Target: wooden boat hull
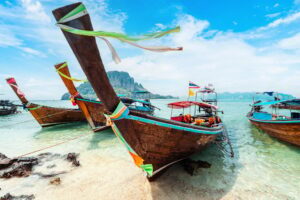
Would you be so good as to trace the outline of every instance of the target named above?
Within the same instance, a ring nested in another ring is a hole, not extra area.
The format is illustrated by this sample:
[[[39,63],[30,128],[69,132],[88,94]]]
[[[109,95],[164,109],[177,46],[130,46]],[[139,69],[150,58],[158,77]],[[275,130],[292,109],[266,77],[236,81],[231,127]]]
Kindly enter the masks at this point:
[[[35,110],[29,110],[29,111],[39,124],[43,127],[47,127],[62,124],[74,122],[81,122],[86,121],[84,116],[80,110],[78,109],[57,108],[53,107],[45,106],[43,106],[36,104],[31,104],[29,108],[34,108],[40,106],[41,106],[41,107]]]
[[[32,103],[29,103],[25,96],[23,92],[21,92],[14,78],[8,78],[7,81],[8,83],[11,87],[22,103],[24,105],[25,105],[28,110],[36,120],[42,127],[54,126],[55,125],[73,122],[86,121],[84,116],[80,110],[78,109],[59,108],[46,106]]]
[[[248,118],[253,125],[254,125],[265,132],[271,136],[283,141],[287,142],[300,147],[300,121],[292,123],[283,123],[282,121],[279,123],[275,123],[260,121],[254,119],[248,116]]]
[[[130,145],[135,150],[138,155],[144,159],[145,163],[151,163],[155,170],[153,175],[154,175],[169,165],[181,160],[190,156],[196,152],[199,152],[205,147],[216,139],[217,134],[205,134],[193,133],[182,130],[166,127],[160,126],[155,124],[151,124],[141,121],[136,121],[127,119],[123,119],[115,122],[122,134],[126,141],[130,141]]]

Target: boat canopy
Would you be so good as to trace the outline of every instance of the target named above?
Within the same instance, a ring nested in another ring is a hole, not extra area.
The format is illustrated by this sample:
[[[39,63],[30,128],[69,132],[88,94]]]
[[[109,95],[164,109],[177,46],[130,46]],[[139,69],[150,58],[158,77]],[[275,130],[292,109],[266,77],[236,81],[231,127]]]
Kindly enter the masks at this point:
[[[254,104],[252,105],[255,106],[260,106],[273,105],[287,101],[288,100],[281,100],[277,101],[272,101],[262,102]]]
[[[202,102],[190,101],[181,101],[177,102],[169,103],[168,106],[169,108],[178,109],[186,108],[190,107],[194,105],[204,108],[211,108],[215,110],[217,110],[217,106]]]
[[[296,106],[300,106],[300,99],[290,99],[292,100],[287,100],[283,102],[279,103],[281,104],[288,105]]]

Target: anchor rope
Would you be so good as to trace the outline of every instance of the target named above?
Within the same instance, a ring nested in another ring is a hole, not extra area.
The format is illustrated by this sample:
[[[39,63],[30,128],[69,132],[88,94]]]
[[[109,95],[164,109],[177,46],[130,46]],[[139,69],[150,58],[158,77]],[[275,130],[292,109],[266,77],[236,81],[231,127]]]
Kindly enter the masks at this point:
[[[26,156],[42,151],[48,149],[64,144],[80,138],[91,134],[93,132],[87,132],[89,133],[82,134],[78,136],[74,137],[64,141],[51,145],[35,150],[21,155],[16,157],[16,158],[20,158]]]
[[[222,139],[219,141],[214,141],[214,144],[216,144],[222,152],[226,154],[231,154],[229,155],[233,158],[234,157],[234,153],[232,145],[228,134],[227,129],[225,126],[226,125],[222,125],[224,126],[224,131],[222,135]],[[225,142],[225,145],[228,145],[230,150],[229,151],[221,144],[224,144]]]

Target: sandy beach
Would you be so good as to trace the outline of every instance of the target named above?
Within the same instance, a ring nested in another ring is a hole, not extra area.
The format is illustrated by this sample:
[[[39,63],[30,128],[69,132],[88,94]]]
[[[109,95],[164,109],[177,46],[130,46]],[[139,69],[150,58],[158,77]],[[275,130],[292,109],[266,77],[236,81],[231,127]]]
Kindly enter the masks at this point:
[[[246,102],[220,102],[226,114],[230,109],[231,114],[224,117],[225,122],[234,147],[235,157],[231,158],[220,151],[216,146],[212,145],[202,152],[192,157],[195,160],[202,160],[211,164],[211,168],[198,168],[193,176],[189,175],[180,164],[174,165],[154,182],[149,182],[142,171],[134,165],[125,147],[115,136],[111,130],[104,131],[93,134],[87,124],[72,124],[43,129],[34,121],[5,128],[0,135],[0,151],[10,158],[67,140],[86,133],[85,137],[33,154],[32,156],[47,152],[56,153],[64,155],[70,152],[78,153],[80,166],[76,167],[63,159],[53,159],[41,166],[35,166],[31,176],[20,178],[0,179],[0,197],[8,193],[15,196],[22,195],[34,195],[36,199],[146,199],[172,200],[177,199],[202,199],[206,200],[217,199],[253,199],[254,195],[256,199],[296,199],[300,196],[299,185],[299,150],[293,146],[289,146],[270,137],[250,126],[246,118],[239,118],[240,112],[247,112],[248,106]],[[30,114],[25,112],[14,117],[2,118],[1,123],[11,124],[12,120],[16,122],[31,119]],[[52,178],[43,178],[34,174],[39,172],[45,174],[66,172],[55,177],[59,177],[61,181],[58,185],[49,184]],[[162,100],[154,102],[163,108],[167,100]],[[160,116],[167,116],[169,113],[160,112]],[[55,168],[46,168],[54,164]]]

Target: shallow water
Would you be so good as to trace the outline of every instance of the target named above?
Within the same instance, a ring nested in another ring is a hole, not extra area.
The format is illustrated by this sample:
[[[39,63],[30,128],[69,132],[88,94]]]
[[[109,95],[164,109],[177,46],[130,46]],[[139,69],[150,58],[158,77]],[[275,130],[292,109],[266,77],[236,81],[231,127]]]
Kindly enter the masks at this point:
[[[212,145],[202,152],[192,157],[211,163],[211,169],[198,169],[193,177],[188,175],[179,164],[172,167],[155,182],[148,183],[138,168],[134,166],[126,150],[110,130],[93,134],[86,123],[77,123],[41,129],[28,112],[24,111],[22,113],[5,117],[0,117],[0,152],[10,157],[16,156],[67,140],[85,133],[89,135],[76,140],[44,151],[63,153],[70,152],[80,152],[80,158],[83,168],[72,171],[72,175],[82,182],[77,184],[72,178],[65,176],[66,184],[59,189],[52,190],[48,185],[41,181],[31,189],[27,186],[35,179],[31,177],[6,181],[0,179],[0,194],[8,192],[21,194],[29,191],[37,195],[38,199],[48,199],[40,193],[47,192],[51,195],[78,191],[78,186],[82,192],[75,197],[93,192],[93,196],[82,196],[82,198],[100,197],[108,199],[119,199],[121,194],[123,199],[172,199],[300,199],[300,149],[272,138],[257,129],[250,124],[245,116],[250,109],[249,102],[220,102],[219,106],[224,110],[223,120],[227,126],[228,132],[234,148],[235,158],[231,158],[219,150],[216,145]],[[153,100],[154,104],[163,110],[155,112],[159,117],[169,117],[170,111],[165,105],[172,100]],[[69,101],[45,101],[40,103],[51,105],[71,106]],[[61,199],[72,199],[70,194]],[[98,173],[102,176],[95,178],[94,173]],[[101,184],[95,188],[90,185]]]

